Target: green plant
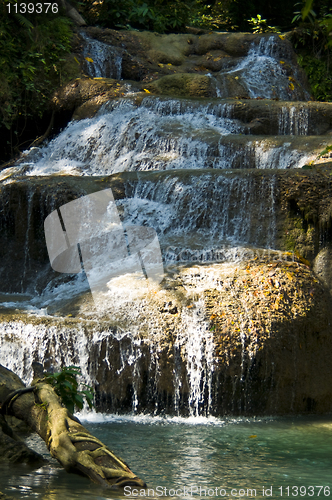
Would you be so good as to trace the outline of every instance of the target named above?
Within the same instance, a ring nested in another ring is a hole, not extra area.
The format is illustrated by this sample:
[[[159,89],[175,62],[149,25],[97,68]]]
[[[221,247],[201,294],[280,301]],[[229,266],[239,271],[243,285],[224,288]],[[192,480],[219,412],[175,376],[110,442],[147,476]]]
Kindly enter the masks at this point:
[[[82,14],[91,22],[109,28],[139,29],[155,31],[161,33],[179,31],[183,30],[188,22],[196,4],[196,0],[187,0],[185,3],[180,0],[123,0],[120,2],[117,0],[105,0],[100,3],[90,0],[83,0],[82,5]]]
[[[308,3],[304,6],[303,7],[303,2],[299,2],[295,4],[300,10],[295,11],[294,14],[295,14],[292,20],[292,23],[298,22],[307,18],[311,24],[314,24],[316,16],[315,10],[314,12],[311,7],[312,1],[310,5]]]
[[[327,64],[324,58],[318,58],[309,54],[304,55],[298,55],[298,61],[299,65],[303,68],[307,75],[311,90],[314,100],[327,102],[332,100],[332,77],[331,73],[328,68]]]
[[[272,27],[279,26],[281,31],[286,31],[290,29],[293,16],[294,4],[297,0],[279,0],[277,3],[272,0],[225,0],[224,2],[227,6],[227,14],[231,21],[232,25],[236,25],[240,31],[248,31],[253,26],[248,23],[253,19],[257,22],[257,13],[259,13],[262,20],[266,20],[266,26]]]
[[[267,20],[262,18],[260,14],[257,14],[256,18],[252,18],[247,21],[251,25],[253,33],[266,33],[271,32],[277,33],[281,32],[276,27],[270,26],[267,24]]]
[[[78,390],[79,383],[78,385],[77,377],[81,375],[81,371],[79,367],[73,366],[63,367],[60,372],[52,373],[45,373],[45,381],[54,387],[54,390],[61,399],[63,404],[65,405],[69,412],[74,413],[75,407],[82,409],[84,405],[84,398],[90,409],[93,407],[93,398],[92,387],[91,387],[83,383],[84,390]]]
[[[72,33],[72,23],[65,15],[57,14],[16,13],[12,7],[20,5],[14,0],[8,0],[0,5],[0,128],[2,128],[3,145],[5,152],[1,151],[1,156],[13,156],[19,152],[21,145],[21,137],[26,134],[31,123],[37,118],[41,118],[47,109],[50,97],[55,89],[61,85],[66,77],[65,58],[71,49]],[[33,0],[27,5],[32,6],[42,5]],[[27,142],[31,142],[35,138],[28,135]],[[8,6],[12,6],[10,13]]]
[[[319,153],[318,158],[320,158],[325,155],[326,155],[330,152],[332,151],[332,144],[331,146],[327,146],[324,150]]]
[[[191,12],[190,25],[192,26],[210,30],[214,30],[233,31],[237,29],[237,27],[233,22],[229,15],[228,8],[229,0],[218,1],[205,3],[206,2],[197,0],[196,4],[196,8],[192,9]]]
[[[306,73],[311,87],[313,98],[320,101],[332,101],[332,70],[331,66],[332,30],[332,9],[329,3],[325,0],[303,0],[303,2],[299,2],[295,5],[299,8],[294,14],[293,22],[299,25],[293,30],[292,41],[298,53],[298,62]]]
[[[158,21],[158,17],[152,8],[144,2],[142,5],[133,4],[133,5],[128,17],[129,21],[133,20],[133,23],[139,25],[148,29],[150,24],[154,24]]]

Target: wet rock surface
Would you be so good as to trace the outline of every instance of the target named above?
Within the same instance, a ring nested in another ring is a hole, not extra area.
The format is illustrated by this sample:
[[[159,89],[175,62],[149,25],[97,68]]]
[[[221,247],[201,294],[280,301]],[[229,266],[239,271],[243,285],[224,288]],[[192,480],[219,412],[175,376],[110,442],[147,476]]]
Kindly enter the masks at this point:
[[[122,78],[126,80],[133,80],[147,82],[167,75],[196,73],[201,74],[212,72],[218,72],[236,67],[238,62],[242,60],[248,53],[253,43],[258,45],[263,36],[243,33],[208,33],[199,35],[191,34],[178,34],[164,35],[148,32],[124,32],[94,28],[90,28],[84,31],[88,36],[109,45],[123,48]],[[293,78],[293,69],[296,62],[296,57],[290,43],[284,35],[275,37],[275,45],[274,54],[282,61],[281,65],[287,75]],[[299,81],[304,84],[305,78],[302,72],[298,71]],[[235,75],[231,83],[236,84]],[[222,97],[232,97],[230,94]]]
[[[332,373],[329,368],[329,356],[323,354],[323,346],[331,343],[329,306],[331,299],[329,294],[309,268],[302,264],[294,262],[276,262],[262,265],[252,261],[238,267],[231,278],[228,274],[223,291],[206,291],[206,297],[210,318],[216,341],[216,354],[221,373],[218,378],[221,394],[216,395],[216,399],[226,402],[229,410],[237,412],[259,413],[328,412],[330,403],[329,389],[323,371],[329,380]],[[233,398],[228,397],[233,389]],[[314,371],[314,365],[320,368]]]
[[[89,368],[85,375],[90,383],[94,380],[98,409],[106,412],[149,411],[189,414],[248,414],[322,413],[331,411],[332,372],[329,356],[332,340],[330,333],[331,313],[331,295],[307,265],[295,260],[293,254],[255,249],[251,251],[252,257],[233,263],[192,265],[170,268],[161,285],[147,289],[132,282],[130,287],[131,293],[125,297],[120,292],[131,284],[122,278],[116,281],[103,313],[94,310],[90,294],[77,302],[75,318],[71,312],[65,320],[66,306],[54,313],[56,317],[41,318],[14,313],[2,315],[2,320],[7,322],[6,333],[8,342],[19,356],[29,358],[23,341],[28,331],[35,348],[35,355],[49,368],[63,359],[76,364],[79,343],[80,356]],[[28,376],[29,363],[21,363],[22,375]],[[75,311],[72,303],[67,311]]]
[[[190,97],[209,97],[245,99],[252,98],[297,101],[307,100],[310,92],[305,75],[296,63],[296,56],[290,43],[285,35],[278,36],[236,33],[219,33],[164,35],[147,32],[114,31],[109,29],[88,28],[78,34],[75,52],[81,63],[84,76],[90,75],[94,78],[73,81],[56,93],[52,102],[53,108],[57,111],[71,110],[85,104],[84,108],[74,117],[90,116],[102,104],[108,100],[126,94],[129,87],[131,92],[141,91],[160,95]],[[119,71],[116,77],[118,83],[104,77],[114,74],[107,69],[109,64],[113,66],[119,64]],[[90,51],[84,48],[89,39],[101,45],[95,53],[92,44]],[[266,72],[266,82],[262,87],[258,80],[261,72]],[[256,89],[254,95],[249,89],[247,80],[253,79],[251,83]],[[117,51],[119,61],[115,62],[113,50]],[[107,49],[109,53],[110,63],[107,62]],[[268,60],[271,55],[276,62]],[[91,99],[89,106],[85,103]]]
[[[29,430],[26,425],[17,419],[0,414],[0,463],[9,464],[25,463],[38,466],[46,461],[41,455],[27,447],[18,433],[23,432],[27,433]],[[18,389],[21,389],[25,387],[24,385],[18,376],[0,365],[0,407],[10,393]]]
[[[3,494],[5,493],[0,492],[0,499],[3,500],[12,500],[13,498],[13,497]]]
[[[12,438],[5,433],[0,430],[0,448],[1,454],[0,459],[0,463],[7,464],[15,464],[22,463],[39,466],[47,461],[35,451],[28,448],[23,441],[17,440]]]

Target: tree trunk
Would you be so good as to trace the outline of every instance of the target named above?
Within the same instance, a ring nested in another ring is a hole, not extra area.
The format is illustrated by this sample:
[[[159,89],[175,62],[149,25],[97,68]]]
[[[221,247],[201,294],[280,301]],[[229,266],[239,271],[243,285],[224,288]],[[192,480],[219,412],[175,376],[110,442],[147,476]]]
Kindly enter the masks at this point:
[[[66,11],[67,16],[71,18],[75,23],[76,25],[81,26],[86,26],[86,22],[76,9],[66,0],[60,0],[62,6]]]
[[[67,471],[85,475],[95,482],[107,487],[122,487],[129,485],[144,488],[146,484],[134,474],[124,462],[119,458],[105,445],[82,426],[78,419],[71,414],[61,403],[52,386],[37,379],[36,383],[27,389],[23,383],[14,373],[0,365],[0,393],[1,413],[14,416],[25,422],[29,427],[40,435],[45,442],[52,457],[56,458]]]

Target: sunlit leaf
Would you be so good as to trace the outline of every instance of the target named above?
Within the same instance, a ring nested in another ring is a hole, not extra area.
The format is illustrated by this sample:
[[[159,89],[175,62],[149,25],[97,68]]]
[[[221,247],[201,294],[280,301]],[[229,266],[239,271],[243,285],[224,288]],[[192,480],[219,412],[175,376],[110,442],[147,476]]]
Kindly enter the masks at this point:
[[[311,9],[313,4],[313,0],[306,0],[306,1],[305,5],[301,11],[303,21],[307,16],[308,18],[309,13],[311,13]]]

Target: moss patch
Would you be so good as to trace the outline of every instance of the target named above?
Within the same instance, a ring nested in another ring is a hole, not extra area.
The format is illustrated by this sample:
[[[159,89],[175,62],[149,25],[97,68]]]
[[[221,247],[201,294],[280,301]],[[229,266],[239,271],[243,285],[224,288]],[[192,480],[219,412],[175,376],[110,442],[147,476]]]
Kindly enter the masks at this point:
[[[175,74],[165,76],[147,85],[147,89],[157,94],[181,96],[200,97],[206,97],[213,96],[214,94],[213,88],[211,80],[208,76],[191,74]]]

